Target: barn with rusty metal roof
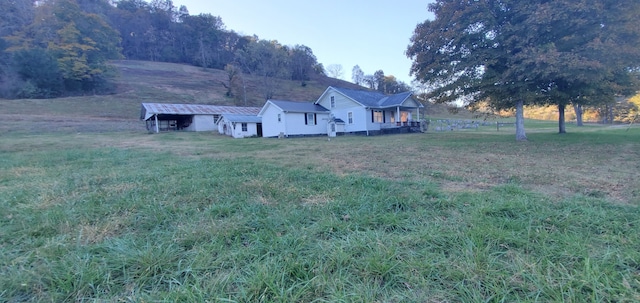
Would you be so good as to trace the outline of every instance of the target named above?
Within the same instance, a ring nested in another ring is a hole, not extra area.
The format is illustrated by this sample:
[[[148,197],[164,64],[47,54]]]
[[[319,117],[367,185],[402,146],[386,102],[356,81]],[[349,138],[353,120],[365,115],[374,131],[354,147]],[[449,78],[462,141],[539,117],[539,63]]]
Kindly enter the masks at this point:
[[[256,116],[261,108],[257,107],[243,107],[191,104],[146,103],[142,103],[140,117],[140,119],[145,121],[147,130],[151,132],[169,131],[174,130],[197,131],[212,131],[217,130],[217,123],[220,117],[225,114],[240,115],[249,115]]]

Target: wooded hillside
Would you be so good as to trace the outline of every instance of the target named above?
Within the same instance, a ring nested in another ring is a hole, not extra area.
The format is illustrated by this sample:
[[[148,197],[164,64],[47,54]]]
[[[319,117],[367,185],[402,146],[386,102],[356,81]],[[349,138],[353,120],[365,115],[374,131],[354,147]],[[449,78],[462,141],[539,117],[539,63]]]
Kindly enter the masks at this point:
[[[299,86],[304,87],[311,81],[329,82],[323,64],[318,62],[311,48],[303,45],[283,45],[275,41],[262,40],[255,36],[244,36],[226,28],[221,18],[210,14],[190,15],[187,6],[176,7],[171,0],[153,0],[149,2],[141,0],[50,0],[44,1],[26,0],[20,1],[0,0],[3,10],[0,17],[0,98],[51,98],[64,96],[113,93],[114,89],[114,78],[118,75],[106,63],[110,60],[126,59],[185,64],[224,71],[226,80],[220,81],[226,88],[225,95],[245,104],[254,98],[253,92],[259,91],[262,101],[275,97],[278,92],[277,79],[297,81]],[[385,93],[395,93],[409,90],[409,86],[378,69],[374,75],[358,75],[356,82]],[[260,77],[259,83],[253,83],[252,92],[248,92],[247,81]]]

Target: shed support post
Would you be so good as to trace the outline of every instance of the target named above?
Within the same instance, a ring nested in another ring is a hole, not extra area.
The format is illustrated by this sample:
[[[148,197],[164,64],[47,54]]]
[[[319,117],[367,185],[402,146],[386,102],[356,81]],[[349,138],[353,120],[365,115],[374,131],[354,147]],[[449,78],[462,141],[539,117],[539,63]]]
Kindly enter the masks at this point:
[[[156,129],[156,133],[159,133],[159,130],[158,117],[156,113],[155,118],[155,123]]]

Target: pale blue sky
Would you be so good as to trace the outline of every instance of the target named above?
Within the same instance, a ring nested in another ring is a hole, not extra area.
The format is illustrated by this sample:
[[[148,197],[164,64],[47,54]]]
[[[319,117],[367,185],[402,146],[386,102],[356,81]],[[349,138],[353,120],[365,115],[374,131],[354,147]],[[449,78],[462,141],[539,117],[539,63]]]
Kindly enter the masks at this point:
[[[377,70],[382,69],[386,75],[393,75],[399,80],[410,84],[412,79],[409,75],[411,62],[404,54],[416,25],[428,19],[433,19],[433,15],[426,9],[430,0],[333,0],[315,1],[293,0],[174,0],[174,6],[186,5],[191,15],[206,13],[221,17],[227,29],[246,35],[257,35],[260,39],[277,40],[284,45],[302,44],[311,48],[319,61],[326,67],[332,64],[341,64],[344,72],[343,79],[350,81],[352,68],[357,64],[367,74],[372,74]]]

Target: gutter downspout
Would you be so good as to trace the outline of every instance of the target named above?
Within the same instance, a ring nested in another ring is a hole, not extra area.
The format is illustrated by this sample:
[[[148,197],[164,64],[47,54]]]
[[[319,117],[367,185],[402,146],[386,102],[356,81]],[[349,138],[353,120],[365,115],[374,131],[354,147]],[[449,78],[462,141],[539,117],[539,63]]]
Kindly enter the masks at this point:
[[[284,137],[287,138],[288,138],[288,130],[286,122],[286,116],[287,111],[282,111],[283,115],[282,119],[284,128]]]

